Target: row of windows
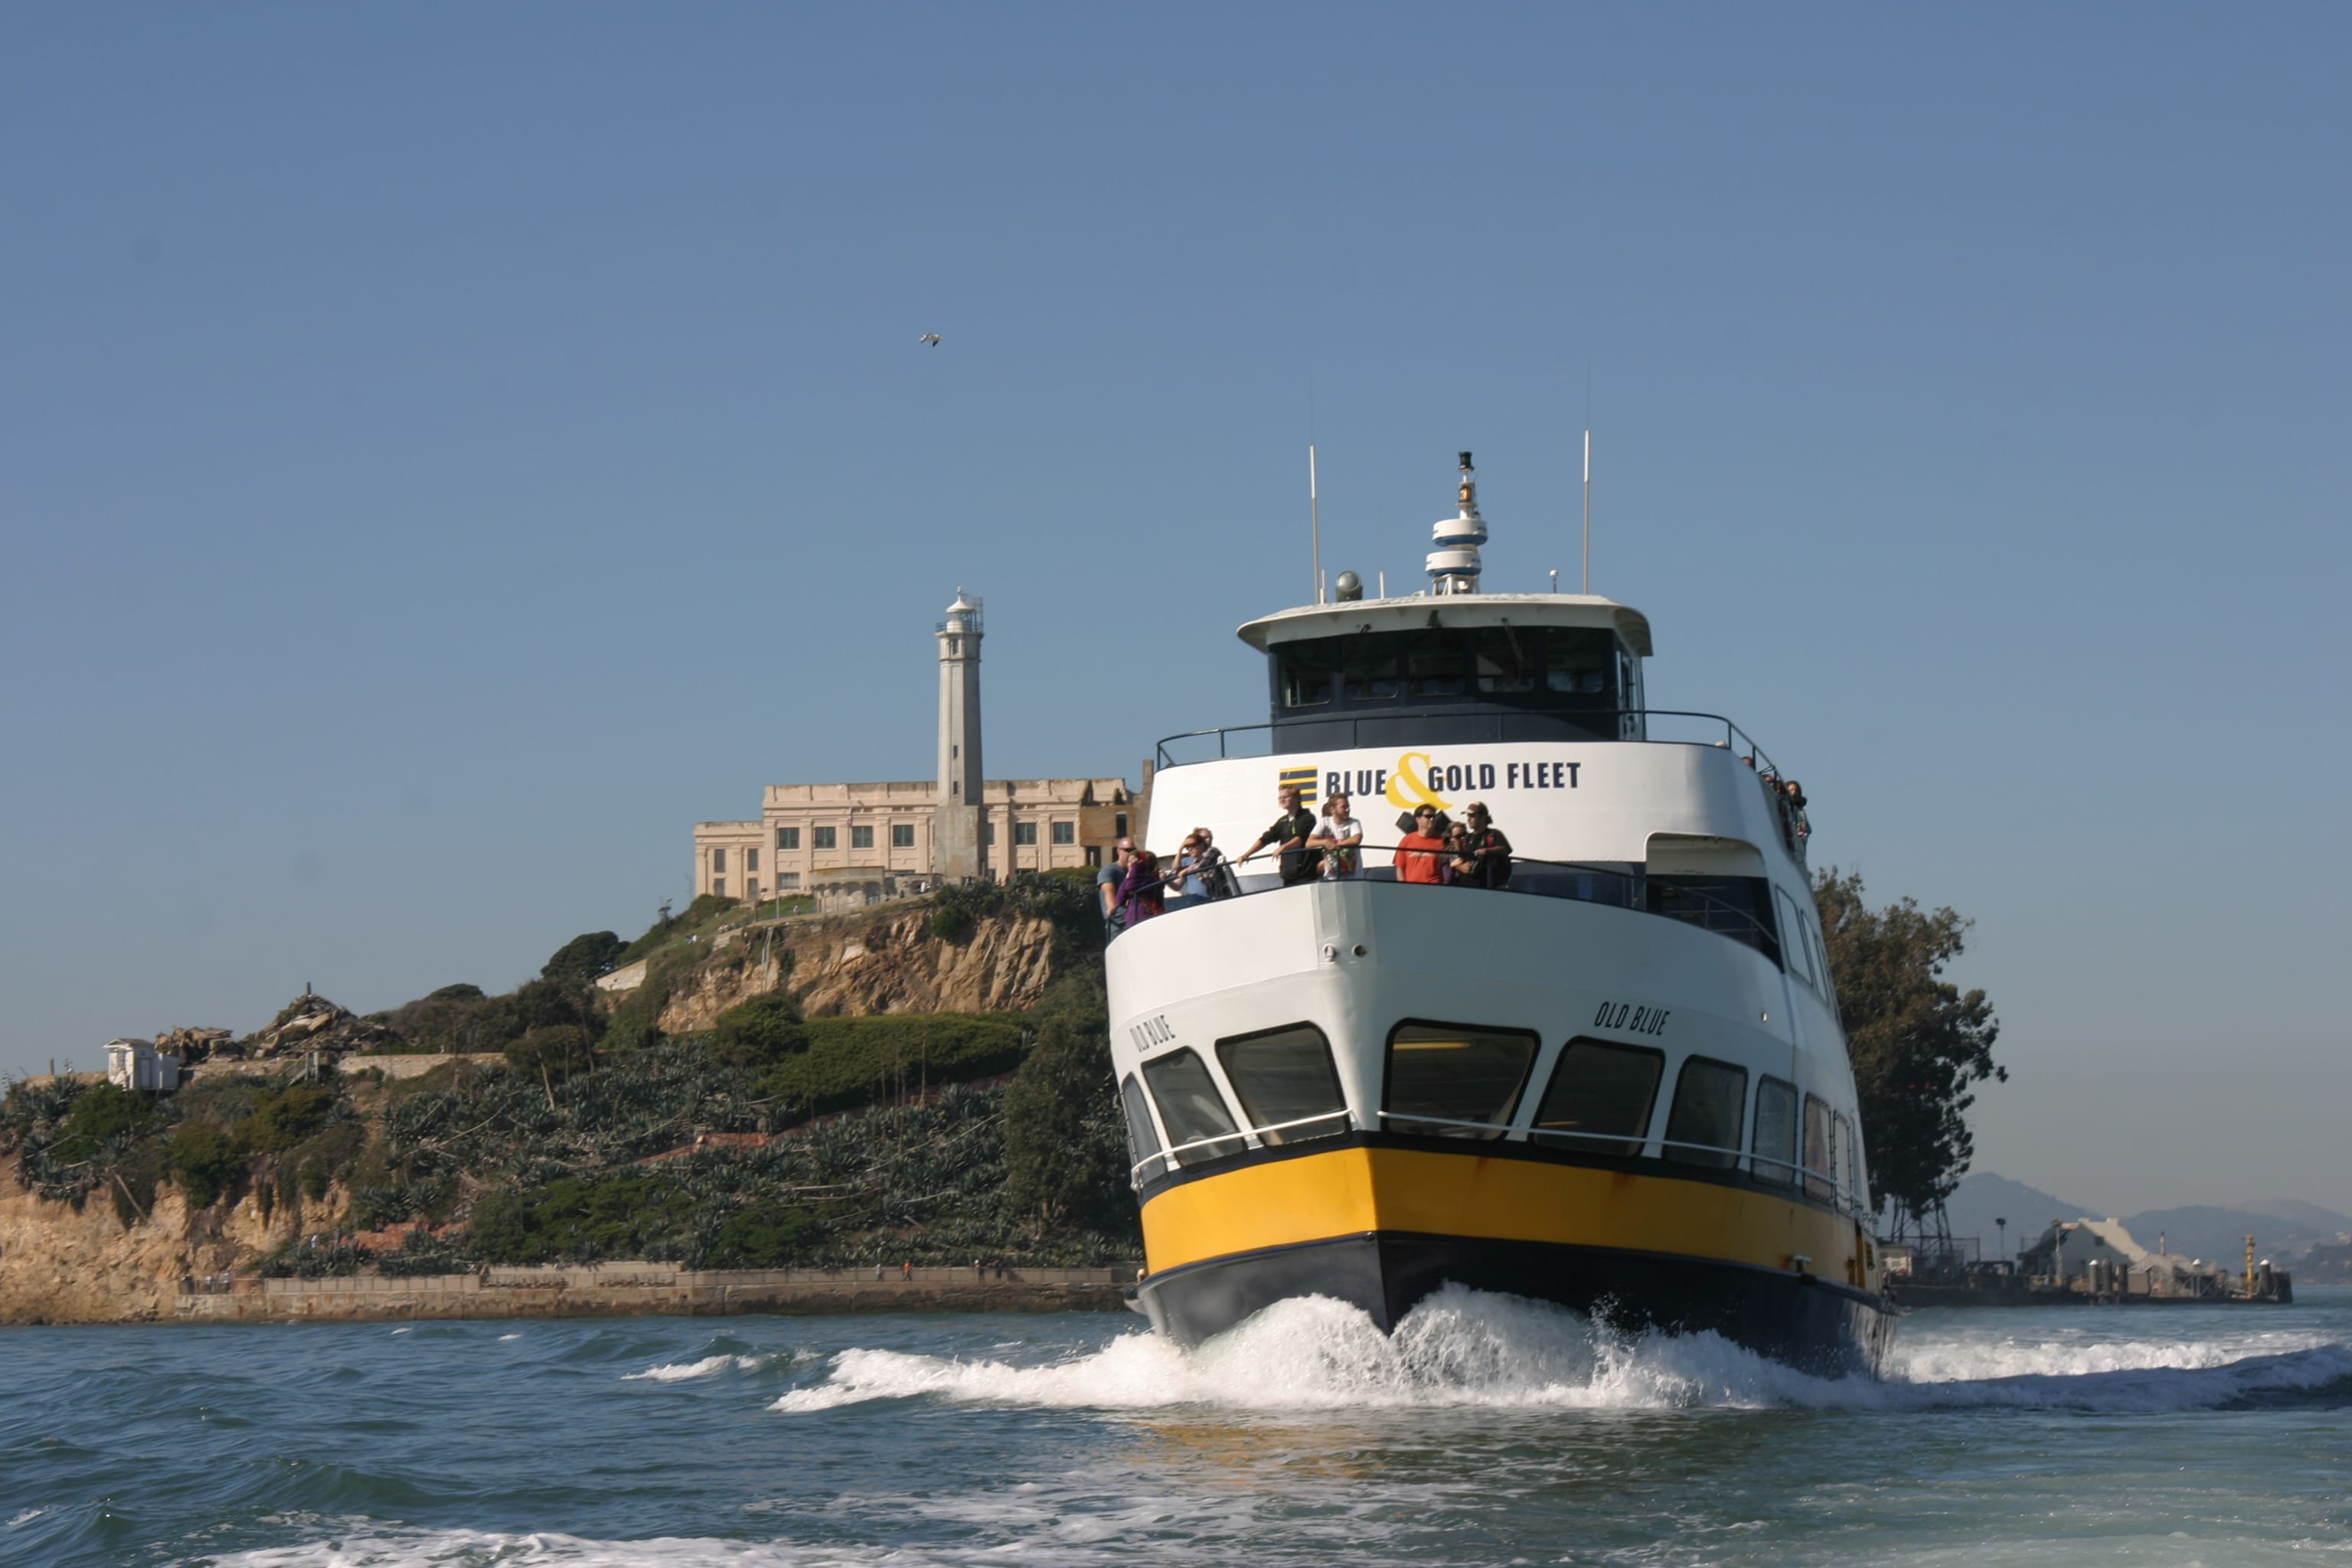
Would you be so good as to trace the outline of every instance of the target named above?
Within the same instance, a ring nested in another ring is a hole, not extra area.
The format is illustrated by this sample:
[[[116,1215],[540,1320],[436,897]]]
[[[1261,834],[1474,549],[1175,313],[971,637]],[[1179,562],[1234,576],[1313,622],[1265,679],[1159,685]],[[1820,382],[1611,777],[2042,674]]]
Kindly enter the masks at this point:
[[[1269,1146],[1343,1133],[1350,1124],[1328,1040],[1318,1027],[1300,1024],[1218,1041],[1214,1053],[1245,1119],[1237,1125],[1201,1055],[1187,1047],[1145,1064],[1141,1074],[1171,1141],[1164,1153],[1147,1109],[1144,1085],[1129,1074],[1120,1089],[1138,1180],[1168,1167],[1198,1163],[1243,1151],[1244,1125]],[[1859,1146],[1849,1120],[1819,1098],[1768,1074],[1757,1079],[1751,1131],[1748,1070],[1738,1065],[1693,1055],[1679,1071],[1660,1139],[1660,1158],[1678,1163],[1748,1172],[1759,1181],[1786,1188],[1801,1181],[1809,1197],[1852,1204],[1862,1188]],[[1391,1131],[1488,1141],[1505,1136],[1518,1112],[1540,1046],[1533,1032],[1406,1021],[1390,1035],[1382,1098],[1383,1124]],[[1578,1037],[1563,1047],[1527,1130],[1533,1143],[1623,1158],[1639,1157],[1648,1142],[1666,1058],[1662,1050]]]
[[[775,846],[778,850],[796,851],[802,847],[802,829],[794,826],[775,828]],[[890,824],[890,847],[909,849],[915,846],[915,826],[910,823]],[[830,825],[812,827],[812,848],[822,850],[837,848],[837,829]],[[1067,820],[1050,823],[1050,843],[1064,846],[1076,844],[1076,824]],[[873,848],[875,829],[870,826],[854,826],[849,829],[851,848]],[[1018,845],[1034,845],[1037,841],[1037,824],[1028,822],[1014,824],[1014,842]],[[714,849],[714,868],[723,865],[724,849]],[[985,824],[986,842],[994,842],[994,823]],[[746,854],[756,857],[756,850],[746,850]]]
[[[1528,706],[1616,706],[1633,688],[1633,662],[1609,630],[1593,628],[1505,626],[1466,630],[1435,627],[1402,633],[1364,633],[1282,644],[1275,651],[1276,701],[1285,710],[1398,701],[1496,700]]]

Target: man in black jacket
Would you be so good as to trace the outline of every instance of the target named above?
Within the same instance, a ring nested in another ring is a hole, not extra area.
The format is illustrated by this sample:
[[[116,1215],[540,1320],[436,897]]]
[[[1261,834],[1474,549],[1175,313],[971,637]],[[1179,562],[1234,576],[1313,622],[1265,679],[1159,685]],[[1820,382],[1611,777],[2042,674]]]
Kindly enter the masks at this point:
[[[1321,851],[1309,847],[1307,841],[1316,829],[1316,817],[1301,805],[1301,792],[1297,785],[1284,784],[1277,793],[1282,814],[1234,863],[1244,864],[1270,843],[1278,848],[1280,880],[1285,887],[1313,879],[1320,871]]]
[[[1475,863],[1475,870],[1457,876],[1457,884],[1493,889],[1507,886],[1512,871],[1512,847],[1507,838],[1493,826],[1484,803],[1473,802],[1465,809],[1470,853]]]

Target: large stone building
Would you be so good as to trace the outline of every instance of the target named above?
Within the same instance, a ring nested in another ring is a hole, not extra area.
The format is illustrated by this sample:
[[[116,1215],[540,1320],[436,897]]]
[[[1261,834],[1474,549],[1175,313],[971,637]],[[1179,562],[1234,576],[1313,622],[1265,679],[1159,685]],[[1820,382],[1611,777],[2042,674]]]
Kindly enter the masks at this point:
[[[1118,837],[1144,832],[1151,764],[1143,763],[1142,788],[1131,792],[1123,778],[986,779],[982,772],[979,668],[982,629],[982,605],[960,593],[935,631],[940,671],[938,778],[927,781],[768,785],[758,819],[698,823],[695,829],[695,891],[751,900],[814,892],[868,900],[940,881],[1003,877],[1010,872],[1102,865]]]

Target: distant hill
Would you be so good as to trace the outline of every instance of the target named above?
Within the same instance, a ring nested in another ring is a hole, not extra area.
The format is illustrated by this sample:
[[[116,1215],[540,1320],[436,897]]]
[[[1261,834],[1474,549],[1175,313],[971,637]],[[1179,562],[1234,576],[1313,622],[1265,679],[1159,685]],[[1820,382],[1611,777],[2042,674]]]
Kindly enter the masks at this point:
[[[2352,1216],[2298,1200],[2271,1200],[2227,1205],[2191,1205],[2119,1215],[2137,1240],[2154,1250],[2161,1238],[2173,1254],[2231,1262],[2242,1255],[2244,1237],[2254,1235],[2260,1255],[2284,1260],[2352,1231]],[[1953,1237],[1979,1237],[1984,1257],[1992,1257],[2000,1246],[1996,1216],[2008,1218],[2008,1243],[2011,1254],[2036,1238],[2053,1218],[2105,1217],[2105,1211],[2065,1199],[1990,1172],[1966,1176],[1947,1205]]]
[[[2009,1251],[2012,1254],[2040,1236],[2053,1219],[2082,1217],[2098,1211],[1992,1173],[1976,1173],[1964,1178],[1946,1205],[1953,1237],[1978,1237],[1983,1258],[1991,1258],[2000,1253],[2001,1232],[1995,1223],[1996,1217],[2006,1217]]]
[[[2197,1205],[2142,1212],[2125,1221],[2135,1237],[2153,1249],[2162,1236],[2170,1252],[2232,1264],[2242,1257],[2245,1237],[2254,1236],[2259,1255],[2283,1260],[2319,1244],[2334,1242],[2342,1232],[2352,1231],[2352,1218],[2315,1205],[2289,1200],[2229,1207]]]

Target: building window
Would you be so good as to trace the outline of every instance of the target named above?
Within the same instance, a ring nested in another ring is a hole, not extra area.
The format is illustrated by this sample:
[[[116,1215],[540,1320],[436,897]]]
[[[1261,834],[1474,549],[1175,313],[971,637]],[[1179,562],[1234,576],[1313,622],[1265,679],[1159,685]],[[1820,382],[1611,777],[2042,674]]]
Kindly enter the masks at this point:
[[[836,829],[829,825],[814,827],[813,834],[814,848],[820,850],[831,850],[836,848]]]
[[[1102,849],[1100,846],[1089,845],[1085,847],[1085,863],[1087,867],[1099,868],[1102,864]]]
[[[788,890],[797,889],[800,884],[800,876],[798,872],[778,873],[776,879],[776,886],[779,893]]]
[[[1051,826],[1051,843],[1056,846],[1069,846],[1075,842],[1076,823],[1066,821],[1055,821]]]
[[[894,824],[891,827],[891,847],[896,848],[911,848],[914,845],[914,826],[910,824]]]
[[[874,846],[874,828],[870,826],[853,826],[850,830],[851,836],[851,847],[857,849],[871,849]]]
[[[1538,1045],[1533,1033],[1410,1021],[1398,1026],[1390,1036],[1383,1110],[1389,1131],[1429,1136],[1486,1139],[1501,1138],[1511,1120]]]
[[[1128,814],[1119,813],[1115,816],[1115,837],[1126,837],[1129,833]]]
[[[727,852],[725,847],[713,847],[710,851],[710,868],[714,875],[724,873],[727,868]]]
[[[746,847],[743,852],[743,868],[747,874],[756,873],[759,868],[759,849],[754,847]]]
[[[775,847],[779,850],[798,850],[801,847],[801,830],[796,826],[776,828]]]
[[[996,842],[996,826],[993,820],[983,821],[982,839],[983,846],[993,847]]]
[[[1535,1119],[1532,1141],[1589,1153],[1631,1158],[1641,1153],[1664,1064],[1663,1052],[1580,1038],[1567,1044]]]
[[[727,897],[725,879],[715,877],[712,881],[711,888],[711,892],[714,897],[722,898]]]
[[[1034,846],[1037,842],[1036,824],[1033,822],[1020,822],[1013,825],[1013,841],[1016,846]]]

